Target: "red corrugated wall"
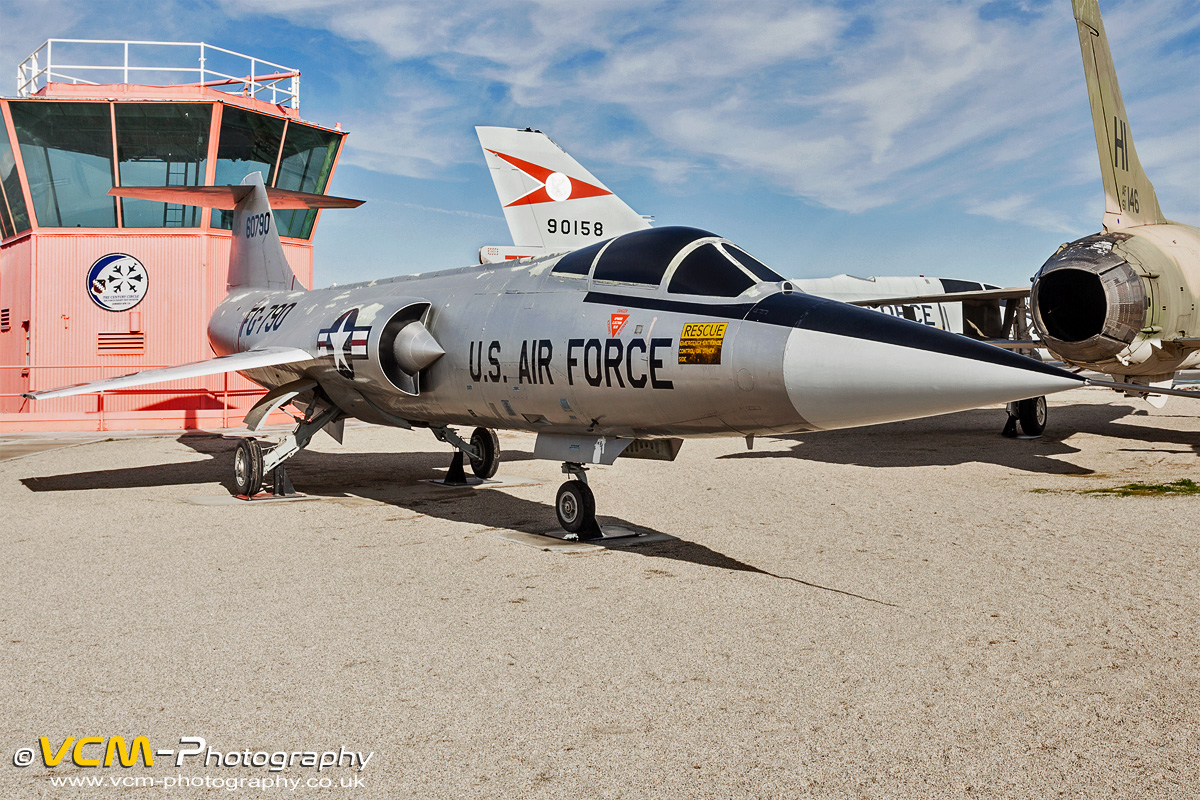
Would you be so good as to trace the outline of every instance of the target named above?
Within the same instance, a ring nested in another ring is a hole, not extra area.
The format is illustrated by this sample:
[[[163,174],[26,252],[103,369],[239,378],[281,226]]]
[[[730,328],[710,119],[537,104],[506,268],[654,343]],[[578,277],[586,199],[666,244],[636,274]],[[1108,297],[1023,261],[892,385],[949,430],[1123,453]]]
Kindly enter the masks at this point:
[[[28,389],[44,389],[213,357],[205,332],[209,316],[225,294],[230,235],[220,231],[73,231],[42,231],[6,246],[3,297],[13,297],[12,328],[0,338],[4,365],[23,365],[24,334],[19,321],[30,318],[29,288],[13,278],[30,272],[12,268],[35,257],[37,266],[32,281],[32,318],[39,321],[32,331],[31,352],[33,368],[26,384],[19,369],[6,369],[0,394],[6,395],[1,411],[33,410],[39,417],[82,418],[86,427],[136,429],[212,426],[226,419],[235,426],[262,390],[239,375],[204,377],[107,394],[38,401],[32,409],[28,401],[10,396]],[[113,252],[135,256],[147,269],[148,287],[144,299],[132,309],[119,312],[106,311],[91,300],[86,283],[88,269],[98,259]],[[138,329],[144,334],[144,352],[133,354],[102,353],[97,345],[101,333],[128,333]],[[305,286],[312,284],[312,247],[309,243],[283,242],[290,265]],[[0,420],[0,429],[19,429],[19,420]],[[21,312],[21,297],[27,298]]]
[[[31,402],[18,396],[28,387],[25,375],[27,322],[31,320],[30,269],[32,261],[32,235],[5,243],[0,249],[0,261],[5,265],[0,274],[0,309],[8,309],[9,325],[8,330],[0,330],[0,413],[18,412]]]

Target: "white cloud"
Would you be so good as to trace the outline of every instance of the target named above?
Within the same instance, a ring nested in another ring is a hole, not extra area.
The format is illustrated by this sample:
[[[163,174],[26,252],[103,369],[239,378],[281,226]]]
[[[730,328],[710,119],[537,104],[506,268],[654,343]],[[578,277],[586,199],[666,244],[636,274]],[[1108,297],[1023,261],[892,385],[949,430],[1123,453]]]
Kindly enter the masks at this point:
[[[450,0],[262,0],[254,4],[215,0],[231,24],[211,7],[168,2],[160,13],[125,21],[81,0],[42,0],[20,9],[0,8],[0,49],[24,55],[48,35],[115,35],[114,27],[144,36],[157,25],[163,37],[230,24],[269,26],[271,18],[332,33],[366,56],[370,71],[334,102],[336,116],[352,133],[342,162],[388,173],[427,177],[478,158],[470,126],[512,119],[543,128],[583,157],[594,156],[618,167],[650,171],[655,181],[684,186],[690,177],[722,169],[811,201],[849,212],[955,196],[975,208],[987,208],[989,198],[1037,193],[1039,186],[1091,188],[1094,165],[1081,170],[1091,137],[1074,23],[1063,2],[1014,2],[999,16],[988,0],[832,3],[821,0],[769,0],[736,6],[720,0]],[[1170,213],[1200,214],[1200,175],[1199,8],[1188,0],[1105,1],[1106,22],[1141,156]]]
[[[1036,198],[1029,195],[1011,195],[987,200],[974,201],[968,204],[965,210],[971,214],[988,217],[1006,223],[1017,223],[1045,231],[1070,235],[1077,235],[1081,229],[1080,220],[1063,214],[1059,211],[1039,204]]]
[[[657,181],[680,182],[717,166],[811,201],[848,212],[955,197],[980,213],[1005,211],[1001,200],[1065,186],[1087,187],[1075,167],[1091,136],[1075,26],[1065,3],[1016,3],[997,16],[998,3],[870,0],[855,5],[781,0],[734,6],[717,0],[612,0],[582,4],[565,0],[446,0],[440,3],[372,0],[261,0],[252,9],[335,34],[374,49],[380,72],[394,76],[383,103],[365,92],[346,123],[354,132],[345,159],[372,169],[422,177],[476,157],[469,125],[511,118],[543,128],[581,155],[593,154],[623,166],[650,169]],[[1200,150],[1196,143],[1200,47],[1176,45],[1166,59],[1157,55],[1200,17],[1200,10],[1186,0],[1139,0],[1105,4],[1109,33],[1135,128],[1147,162],[1159,184],[1193,211]],[[220,0],[232,15],[249,13],[246,4]]]
[[[350,133],[343,157],[343,162],[387,174],[400,174],[415,177],[435,177],[439,170],[462,159],[463,155],[455,140],[442,135],[437,124],[453,107],[453,101],[434,87],[414,83],[380,87],[376,95],[377,103],[369,108],[351,107],[343,125]]]

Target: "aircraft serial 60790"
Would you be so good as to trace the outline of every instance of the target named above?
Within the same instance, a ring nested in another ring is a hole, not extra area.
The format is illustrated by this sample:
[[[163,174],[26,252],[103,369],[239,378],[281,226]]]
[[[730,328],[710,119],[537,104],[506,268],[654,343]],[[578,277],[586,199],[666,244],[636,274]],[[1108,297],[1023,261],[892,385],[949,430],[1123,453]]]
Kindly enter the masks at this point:
[[[50,398],[232,371],[240,372],[269,390],[245,418],[250,430],[288,402],[304,412],[295,429],[271,447],[246,437],[235,448],[234,475],[238,494],[253,495],[268,475],[324,428],[340,441],[343,421],[350,417],[382,425],[427,428],[454,447],[459,473],[465,452],[477,477],[491,478],[498,464],[497,428],[537,432],[534,457],[561,461],[569,478],[557,492],[556,513],[562,527],[580,538],[601,535],[584,465],[613,463],[619,455],[674,460],[684,437],[770,434],[858,426],[939,414],[1079,387],[1084,379],[1029,358],[926,326],[803,293],[734,244],[700,229],[667,227],[629,233],[561,255],[502,265],[485,265],[312,291],[299,287],[282,250],[270,207],[348,207],[358,202],[264,188],[257,172],[239,186],[118,188],[112,194],[235,210],[227,295],[212,315],[207,332],[217,358],[28,395]],[[469,439],[459,438],[455,426],[477,426]]]

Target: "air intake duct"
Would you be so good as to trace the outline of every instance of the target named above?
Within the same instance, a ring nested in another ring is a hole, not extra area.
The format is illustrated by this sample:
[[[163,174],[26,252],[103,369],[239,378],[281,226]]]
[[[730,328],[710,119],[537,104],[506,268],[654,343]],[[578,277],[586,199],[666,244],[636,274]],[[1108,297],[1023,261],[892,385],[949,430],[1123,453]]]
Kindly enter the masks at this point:
[[[418,377],[420,373],[446,353],[424,325],[423,320],[429,309],[429,303],[415,303],[404,307],[392,314],[382,329],[378,342],[378,351],[379,366],[383,374],[392,385],[406,394],[418,395],[420,390]]]
[[[427,328],[431,306],[428,301],[417,298],[387,298],[381,302],[365,304],[344,313],[353,316],[348,324],[353,325],[354,337],[365,337],[365,348],[353,350],[345,346],[340,358],[330,362],[329,369],[337,368],[342,377],[361,385],[365,389],[378,391],[390,387],[406,395],[415,396],[420,395],[421,377],[445,352]]]

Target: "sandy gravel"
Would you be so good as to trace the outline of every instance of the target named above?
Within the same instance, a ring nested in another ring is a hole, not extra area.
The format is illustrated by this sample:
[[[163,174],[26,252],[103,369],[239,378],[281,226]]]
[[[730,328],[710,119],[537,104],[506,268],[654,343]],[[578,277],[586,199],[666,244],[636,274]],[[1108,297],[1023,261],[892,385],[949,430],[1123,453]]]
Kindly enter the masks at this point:
[[[532,436],[501,433],[502,475],[528,484],[504,489],[448,490],[424,484],[448,463],[449,450],[426,433],[354,427],[341,447],[323,436],[291,463],[295,486],[321,499],[277,504],[197,505],[227,495],[233,440],[214,435],[97,441],[0,462],[3,642],[0,651],[0,797],[337,797],[351,769],[330,769],[333,789],[55,789],[54,776],[278,778],[264,768],[175,766],[163,756],[149,769],[58,767],[14,767],[17,748],[38,748],[38,737],[146,735],[156,748],[179,748],[180,737],[202,736],[215,751],[374,751],[352,796],[434,798],[1186,798],[1200,795],[1200,650],[1198,625],[1200,496],[1113,497],[1082,492],[1133,483],[1199,479],[1200,414],[1178,399],[1161,411],[1090,388],[1052,398],[1049,436],[1032,442],[1002,439],[999,409],[868,429],[759,440],[751,452],[737,439],[687,442],[675,464],[628,460],[590,472],[602,518],[677,536],[678,542],[574,555],[547,552],[500,539],[500,531],[550,531],[559,465],[530,459]],[[303,781],[318,773],[296,766],[278,774]]]

